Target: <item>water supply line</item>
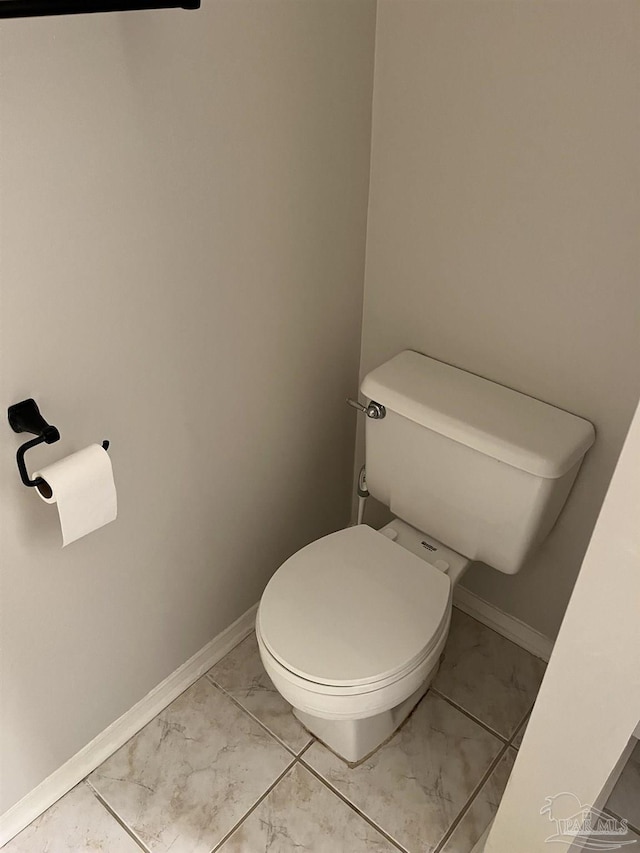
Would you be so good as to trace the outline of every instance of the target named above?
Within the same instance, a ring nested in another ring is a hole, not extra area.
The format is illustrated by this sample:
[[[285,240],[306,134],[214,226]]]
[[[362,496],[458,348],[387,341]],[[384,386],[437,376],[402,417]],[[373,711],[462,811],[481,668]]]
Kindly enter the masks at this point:
[[[361,404],[357,399],[347,398],[346,402],[353,408],[366,415],[369,419],[378,420],[385,418],[386,414],[386,410],[385,406],[371,399],[368,405]],[[365,466],[363,465],[360,470],[358,477],[357,488],[358,499],[357,524],[362,524],[364,516],[366,500],[370,494],[367,488],[366,483]]]
[[[365,466],[363,465],[360,470],[358,477],[357,488],[358,500],[357,523],[358,525],[363,523],[366,500],[369,496],[369,492],[366,485],[366,475]]]

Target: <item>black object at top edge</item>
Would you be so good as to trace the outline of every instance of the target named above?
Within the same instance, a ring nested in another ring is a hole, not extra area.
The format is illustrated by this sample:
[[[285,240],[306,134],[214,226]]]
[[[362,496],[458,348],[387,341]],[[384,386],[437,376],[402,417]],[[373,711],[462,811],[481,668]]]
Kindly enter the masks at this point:
[[[0,18],[8,18],[105,12],[143,10],[169,8],[200,9],[200,0],[0,0]]]

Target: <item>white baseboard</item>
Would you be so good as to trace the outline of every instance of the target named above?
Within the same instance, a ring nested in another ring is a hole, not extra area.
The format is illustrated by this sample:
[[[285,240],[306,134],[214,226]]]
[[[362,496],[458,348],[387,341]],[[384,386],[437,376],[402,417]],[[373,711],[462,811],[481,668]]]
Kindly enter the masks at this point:
[[[553,641],[525,623],[501,610],[464,587],[458,585],[454,591],[453,603],[457,607],[503,636],[545,661],[549,660],[553,647]]]
[[[0,848],[88,775],[126,742],[240,642],[253,631],[257,607],[257,603],[154,688],[142,699],[109,726],[22,799],[0,817]]]

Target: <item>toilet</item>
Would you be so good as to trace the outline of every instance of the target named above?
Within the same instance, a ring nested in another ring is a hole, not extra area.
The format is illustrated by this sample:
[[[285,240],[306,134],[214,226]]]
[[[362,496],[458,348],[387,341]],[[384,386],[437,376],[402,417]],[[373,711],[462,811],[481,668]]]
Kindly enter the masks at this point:
[[[370,494],[389,507],[395,519],[378,531],[362,523],[328,535],[299,550],[274,573],[261,598],[256,619],[256,634],[262,663],[278,692],[291,704],[294,714],[310,732],[351,765],[361,762],[394,733],[425,693],[436,675],[450,627],[453,589],[472,561],[481,561],[506,574],[518,573],[532,552],[547,538],[564,506],[583,459],[596,436],[591,423],[568,412],[416,352],[404,351],[366,375],[360,389],[370,402],[366,409],[366,483]]]

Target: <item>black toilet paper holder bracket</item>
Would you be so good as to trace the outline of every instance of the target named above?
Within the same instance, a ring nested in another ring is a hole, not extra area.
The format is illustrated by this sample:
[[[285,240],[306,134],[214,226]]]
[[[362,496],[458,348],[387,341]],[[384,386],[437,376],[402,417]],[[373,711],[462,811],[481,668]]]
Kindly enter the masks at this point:
[[[18,448],[16,455],[17,464],[21,479],[24,485],[30,487],[44,486],[45,482],[41,477],[30,480],[24,458],[27,451],[41,443],[52,444],[60,440],[60,433],[55,426],[48,424],[40,412],[35,400],[30,398],[8,407],[8,417],[9,423],[14,432],[19,433],[24,432],[34,434],[36,438],[29,440]],[[105,440],[101,443],[104,450],[108,450],[109,441]]]

